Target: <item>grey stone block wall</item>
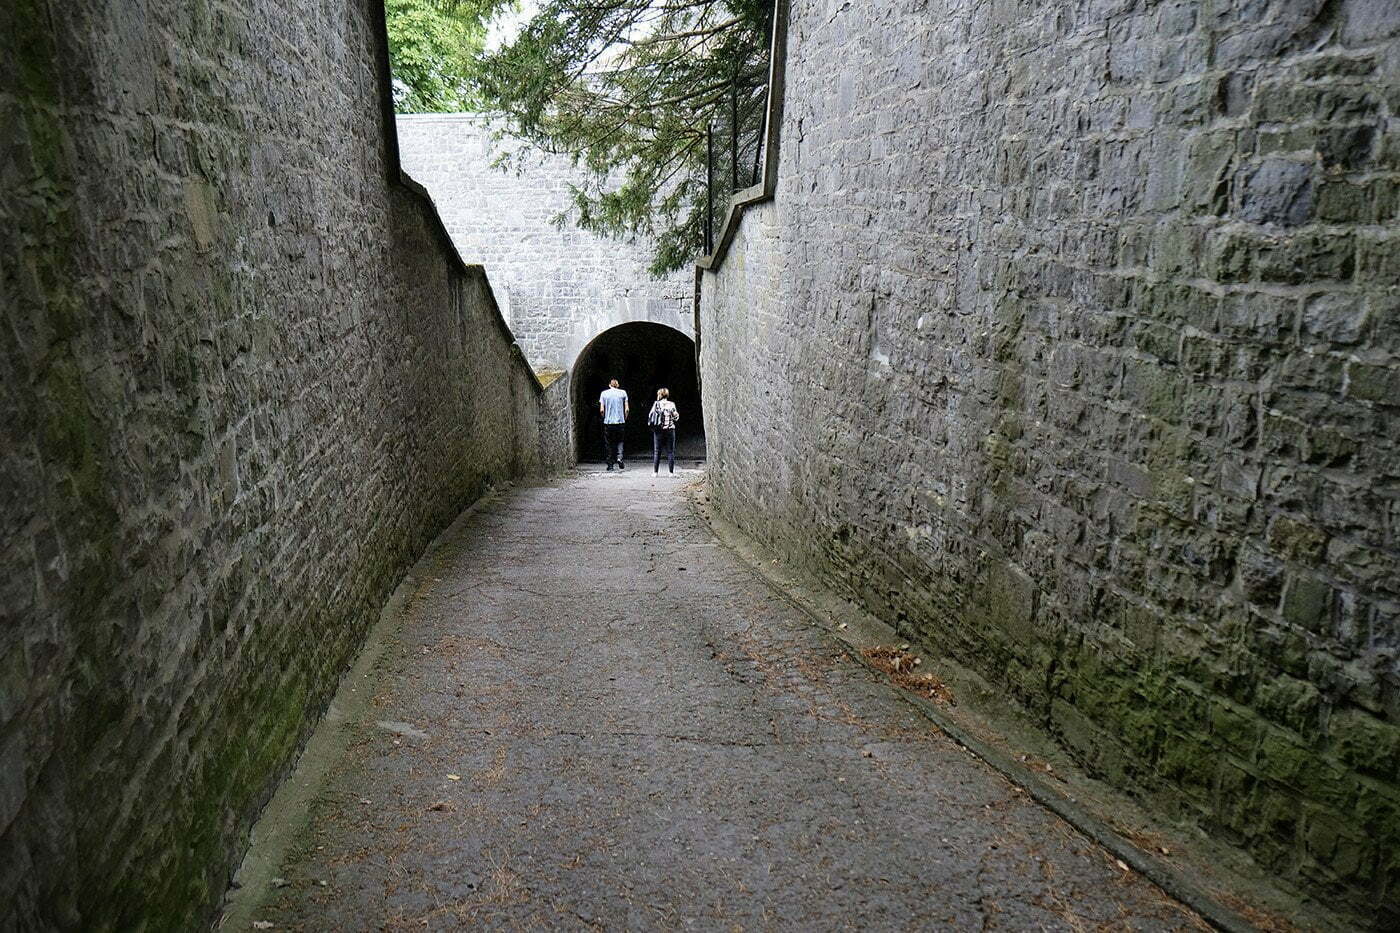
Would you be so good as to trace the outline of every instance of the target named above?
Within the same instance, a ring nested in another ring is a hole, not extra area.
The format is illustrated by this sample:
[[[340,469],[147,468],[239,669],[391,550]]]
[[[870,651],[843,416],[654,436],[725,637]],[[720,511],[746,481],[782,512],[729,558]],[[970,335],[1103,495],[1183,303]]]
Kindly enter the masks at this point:
[[[1400,6],[1380,0],[1223,0],[1219,2],[793,2],[777,199],[749,212],[724,264],[701,283],[702,366],[712,482],[724,512],[790,558],[821,572],[934,650],[973,667],[1017,698],[1089,769],[1245,850],[1283,875],[1391,925],[1400,921],[1400,174]]]
[[[387,595],[432,537],[489,485],[548,467],[563,430],[497,312],[483,273],[461,266],[425,199],[392,180],[380,6],[370,0],[292,0],[279,4],[22,0],[0,5],[0,212],[0,523],[0,929],[197,929],[217,906],[250,824],[315,722]]]
[[[589,341],[608,328],[628,322],[647,321],[669,325],[693,338],[693,277],[689,269],[658,281],[648,275],[652,247],[647,241],[628,242],[597,236],[570,225],[556,226],[553,218],[571,206],[569,185],[584,179],[567,157],[536,153],[507,170],[492,165],[503,152],[515,152],[521,144],[510,140],[494,141],[492,125],[482,116],[465,114],[399,115],[398,121],[400,148],[405,170],[428,189],[465,261],[484,264],[506,308],[508,319],[528,358],[537,369],[569,369]]]
[[[575,462],[573,443],[573,417],[569,396],[569,380],[565,378],[553,378],[540,396],[539,409],[540,461],[553,469],[567,467]],[[546,374],[545,379],[551,379],[550,375]]]

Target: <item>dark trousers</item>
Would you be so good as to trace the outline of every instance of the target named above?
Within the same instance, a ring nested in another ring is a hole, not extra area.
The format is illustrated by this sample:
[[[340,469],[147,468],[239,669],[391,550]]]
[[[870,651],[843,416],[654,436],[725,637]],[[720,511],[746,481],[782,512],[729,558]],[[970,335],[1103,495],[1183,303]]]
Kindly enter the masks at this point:
[[[624,455],[625,424],[604,424],[604,433],[605,460],[609,466],[615,463],[622,463]]]
[[[676,432],[674,428],[669,429],[653,428],[653,458],[654,472],[658,472],[663,446],[667,451],[669,471],[673,473],[674,469],[676,442]]]

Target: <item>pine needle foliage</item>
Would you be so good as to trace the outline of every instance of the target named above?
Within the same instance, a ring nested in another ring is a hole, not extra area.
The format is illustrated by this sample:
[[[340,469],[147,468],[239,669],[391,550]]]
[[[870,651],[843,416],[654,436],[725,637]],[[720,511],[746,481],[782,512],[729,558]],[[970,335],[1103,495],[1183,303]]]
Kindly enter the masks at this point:
[[[549,152],[568,154],[585,172],[585,182],[572,188],[572,210],[562,218],[590,231],[622,238],[645,234],[658,244],[651,270],[657,277],[684,267],[701,253],[706,200],[707,128],[712,121],[750,120],[765,101],[773,0],[545,0],[514,41],[477,59],[473,85],[483,105],[504,115],[509,133]]]

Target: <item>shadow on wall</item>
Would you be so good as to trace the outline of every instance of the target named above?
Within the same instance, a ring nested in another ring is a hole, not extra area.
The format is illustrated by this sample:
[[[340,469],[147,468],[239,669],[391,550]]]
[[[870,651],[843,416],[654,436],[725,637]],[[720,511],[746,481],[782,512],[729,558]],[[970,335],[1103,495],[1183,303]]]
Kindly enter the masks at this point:
[[[669,326],[647,322],[634,322],[613,327],[594,338],[579,356],[573,370],[571,389],[574,407],[578,459],[582,462],[601,462],[604,458],[601,419],[598,412],[598,397],[614,377],[629,394],[631,407],[625,442],[625,457],[631,461],[649,460],[652,448],[651,433],[645,419],[659,387],[667,387],[681,415],[677,439],[677,457],[696,459],[705,457],[705,439],[697,373],[695,344],[689,337]]]

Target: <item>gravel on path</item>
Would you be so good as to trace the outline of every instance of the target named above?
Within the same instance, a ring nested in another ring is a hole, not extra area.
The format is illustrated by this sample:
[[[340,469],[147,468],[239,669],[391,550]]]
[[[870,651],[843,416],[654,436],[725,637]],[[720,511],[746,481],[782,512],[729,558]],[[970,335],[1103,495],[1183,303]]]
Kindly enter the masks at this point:
[[[1202,921],[939,732],[886,681],[858,663],[723,546],[688,506],[682,487],[702,479],[699,470],[659,476],[635,467],[622,473],[580,469],[547,484],[510,490],[455,525],[420,566],[421,584],[405,603],[371,677],[373,698],[345,729],[345,750],[312,794],[308,813],[267,891],[253,891],[255,928],[317,930],[584,929],[1205,930]]]

